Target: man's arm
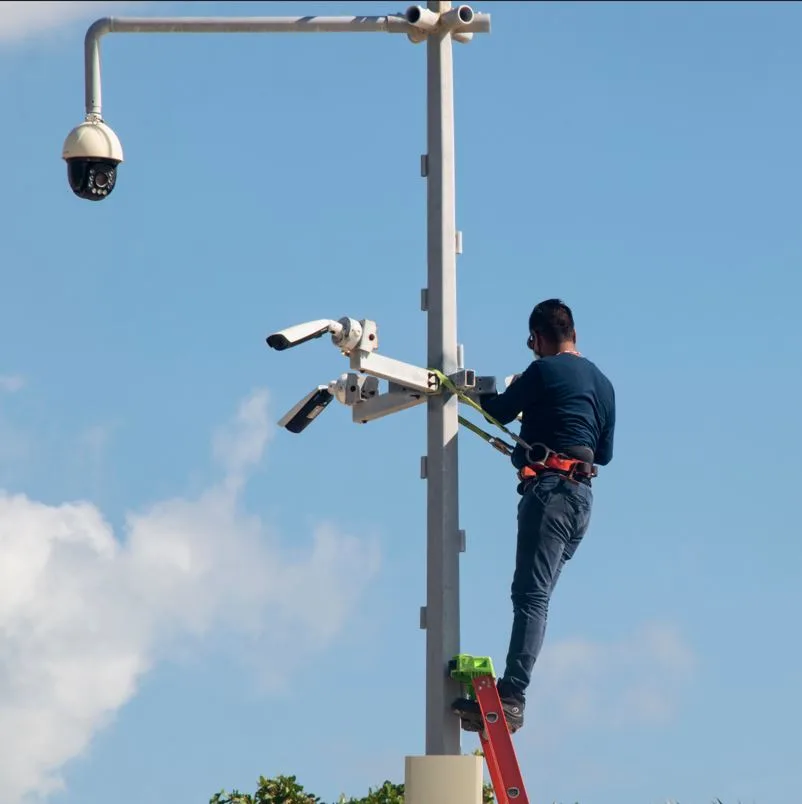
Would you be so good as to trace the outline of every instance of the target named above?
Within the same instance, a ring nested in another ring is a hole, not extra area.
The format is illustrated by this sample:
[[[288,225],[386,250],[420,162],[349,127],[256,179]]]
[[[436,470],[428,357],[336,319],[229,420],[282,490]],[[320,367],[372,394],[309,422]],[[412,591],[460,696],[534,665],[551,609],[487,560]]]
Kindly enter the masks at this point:
[[[613,456],[615,421],[615,403],[613,401],[608,414],[595,455],[594,459],[596,463],[603,466],[609,464]]]
[[[491,416],[501,423],[505,425],[513,421],[532,401],[538,395],[540,388],[540,378],[539,367],[534,360],[527,369],[513,381],[504,392],[480,396],[479,401],[483,409]]]

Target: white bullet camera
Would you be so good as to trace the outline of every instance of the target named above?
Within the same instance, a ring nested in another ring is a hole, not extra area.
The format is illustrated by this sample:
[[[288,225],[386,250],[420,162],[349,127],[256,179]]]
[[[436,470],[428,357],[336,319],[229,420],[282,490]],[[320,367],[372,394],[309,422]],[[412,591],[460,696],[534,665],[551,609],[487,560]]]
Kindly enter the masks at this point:
[[[321,337],[330,332],[332,343],[346,353],[358,345],[362,337],[363,331],[360,321],[345,317],[338,320],[320,319],[291,326],[268,336],[266,342],[272,348],[280,351],[297,346],[311,340]]]
[[[295,434],[303,432],[328,406],[335,399],[344,405],[351,406],[378,395],[379,378],[360,375],[354,372],[349,372],[330,382],[326,385],[319,385],[300,400],[279,420],[278,425]]]
[[[118,165],[123,162],[123,151],[120,141],[112,129],[99,118],[91,116],[70,132],[63,145],[62,157],[67,163],[69,185],[75,195],[86,200],[96,201],[103,200],[112,192],[116,184]]]
[[[328,385],[320,385],[305,396],[288,411],[278,422],[279,426],[295,434],[301,433],[327,407],[334,398],[334,394],[330,391]]]

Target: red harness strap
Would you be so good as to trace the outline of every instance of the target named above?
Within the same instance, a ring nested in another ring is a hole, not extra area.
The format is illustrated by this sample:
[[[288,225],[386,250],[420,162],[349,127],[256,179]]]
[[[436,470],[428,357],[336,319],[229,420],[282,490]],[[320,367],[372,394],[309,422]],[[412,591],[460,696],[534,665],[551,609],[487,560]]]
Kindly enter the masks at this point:
[[[581,460],[557,454],[546,447],[547,452],[546,457],[542,460],[534,462],[520,469],[518,473],[518,480],[525,481],[533,479],[545,470],[554,470],[566,474],[570,479],[574,476],[589,477],[597,476],[598,471],[596,466]]]

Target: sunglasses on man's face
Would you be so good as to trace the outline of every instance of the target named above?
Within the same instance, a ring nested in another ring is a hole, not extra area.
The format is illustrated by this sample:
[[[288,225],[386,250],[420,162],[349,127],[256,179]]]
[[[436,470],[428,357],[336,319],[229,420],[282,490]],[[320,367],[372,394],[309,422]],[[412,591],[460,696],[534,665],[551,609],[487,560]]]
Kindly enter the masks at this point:
[[[527,346],[529,349],[533,349],[535,344],[534,336],[530,334],[527,339]]]

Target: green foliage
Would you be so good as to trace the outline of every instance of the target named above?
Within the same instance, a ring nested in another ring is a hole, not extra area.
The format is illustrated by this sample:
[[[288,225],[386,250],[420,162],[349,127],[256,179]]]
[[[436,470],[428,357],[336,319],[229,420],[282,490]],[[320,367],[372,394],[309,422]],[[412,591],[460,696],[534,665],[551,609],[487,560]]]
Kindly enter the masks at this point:
[[[228,792],[222,791],[211,798],[208,804],[326,804],[318,797],[305,791],[302,785],[298,784],[295,776],[279,776],[273,779],[260,777],[256,794],[242,793],[236,790]],[[367,795],[361,798],[351,798],[341,795],[336,804],[404,804],[404,785],[385,781],[378,789],[369,788]],[[490,784],[483,784],[483,804],[496,804],[496,800]],[[720,799],[716,799],[710,804],[723,804]],[[473,755],[483,756],[482,751],[476,750]],[[676,801],[668,804],[678,804]]]
[[[323,804],[320,798],[304,791],[303,785],[298,784],[295,776],[281,776],[271,779],[260,776],[257,790],[255,794],[243,794],[236,790],[229,793],[222,791],[214,795],[208,804]]]
[[[404,804],[404,784],[395,784],[387,780],[375,791],[370,787],[367,796],[358,799],[341,797],[338,804]]]
[[[302,785],[298,784],[295,776],[279,776],[273,779],[260,777],[256,794],[242,793],[237,790],[228,791],[222,790],[210,799],[209,804],[325,804],[320,798],[305,791]],[[360,798],[351,798],[341,795],[336,804],[404,804],[404,785],[391,782],[387,780],[377,789],[369,788],[367,795]],[[483,788],[483,804],[496,804],[491,784],[485,784]],[[481,751],[474,754],[481,755]]]

